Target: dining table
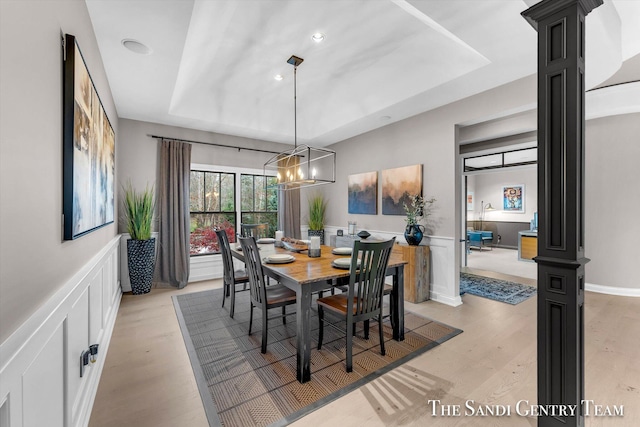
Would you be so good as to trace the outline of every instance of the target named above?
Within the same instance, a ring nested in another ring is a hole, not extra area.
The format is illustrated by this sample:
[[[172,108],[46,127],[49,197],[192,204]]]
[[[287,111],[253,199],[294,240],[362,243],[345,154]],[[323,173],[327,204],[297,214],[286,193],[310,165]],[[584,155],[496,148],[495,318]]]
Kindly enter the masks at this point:
[[[341,255],[332,253],[333,247],[322,245],[319,257],[310,257],[307,251],[291,251],[285,248],[277,247],[270,240],[269,243],[258,243],[263,265],[263,271],[266,276],[272,278],[288,288],[296,292],[296,313],[297,367],[296,377],[299,382],[304,383],[311,379],[310,361],[311,357],[310,317],[312,306],[312,293],[330,289],[339,279],[348,278],[350,274],[349,269],[335,267],[333,261],[339,258],[351,257],[351,255]],[[390,302],[391,308],[390,312],[394,341],[404,341],[404,265],[406,264],[400,251],[393,251],[390,257],[387,270],[387,276],[392,276],[392,289]],[[275,254],[290,254],[295,258],[287,263],[268,263],[269,257]],[[232,254],[239,261],[244,262],[244,256],[239,244],[231,244]]]

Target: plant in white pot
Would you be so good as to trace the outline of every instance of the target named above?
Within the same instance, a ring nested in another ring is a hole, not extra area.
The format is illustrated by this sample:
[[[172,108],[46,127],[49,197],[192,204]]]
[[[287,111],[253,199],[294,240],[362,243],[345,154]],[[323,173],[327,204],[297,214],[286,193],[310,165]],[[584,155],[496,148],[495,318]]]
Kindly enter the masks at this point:
[[[125,219],[130,237],[127,241],[127,257],[130,281],[133,294],[144,294],[150,292],[151,288],[155,265],[155,238],[151,237],[155,204],[153,187],[146,187],[142,192],[137,192],[130,182],[123,188],[124,192],[123,206]]]
[[[309,199],[309,226],[308,235],[310,239],[313,236],[320,236],[320,241],[323,246],[324,244],[324,223],[327,204],[322,194],[317,194]]]

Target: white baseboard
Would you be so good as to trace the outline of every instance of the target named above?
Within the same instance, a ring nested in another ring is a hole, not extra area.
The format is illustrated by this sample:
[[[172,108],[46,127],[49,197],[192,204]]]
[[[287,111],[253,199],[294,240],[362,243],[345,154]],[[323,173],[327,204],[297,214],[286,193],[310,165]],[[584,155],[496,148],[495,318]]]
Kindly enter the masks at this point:
[[[585,286],[585,290],[588,291],[605,294],[620,296],[636,297],[640,297],[640,288],[628,288],[608,286],[586,283]]]
[[[119,282],[119,252],[120,236],[116,236],[8,338],[0,347],[0,419],[3,427],[21,427],[27,425],[38,425],[84,427],[88,424],[99,381],[115,322],[122,293]],[[87,350],[90,344],[99,344],[97,362],[87,365],[84,375],[80,378],[80,358],[82,351]]]

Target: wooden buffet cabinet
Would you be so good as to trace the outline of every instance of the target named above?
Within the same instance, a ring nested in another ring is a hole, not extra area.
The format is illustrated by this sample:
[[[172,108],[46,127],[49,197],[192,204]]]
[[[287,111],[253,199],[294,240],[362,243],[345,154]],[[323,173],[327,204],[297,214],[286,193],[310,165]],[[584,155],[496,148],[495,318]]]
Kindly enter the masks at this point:
[[[405,265],[404,274],[404,300],[414,303],[430,300],[430,247],[425,245],[414,246],[403,244],[395,244],[394,251],[402,253],[404,260],[409,263]]]

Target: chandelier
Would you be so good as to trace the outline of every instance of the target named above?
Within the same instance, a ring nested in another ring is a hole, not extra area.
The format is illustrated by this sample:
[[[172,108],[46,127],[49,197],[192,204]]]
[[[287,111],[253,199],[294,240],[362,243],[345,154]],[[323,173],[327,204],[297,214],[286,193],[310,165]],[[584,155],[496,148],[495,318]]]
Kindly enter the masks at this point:
[[[297,140],[297,67],[303,62],[302,58],[292,55],[286,62],[294,66],[294,148],[277,154],[267,161],[264,165],[264,172],[267,176],[267,171],[276,172],[277,184],[281,189],[288,190],[330,183],[335,183],[335,177],[336,155],[335,151],[322,148],[317,148],[306,145],[298,145]]]

